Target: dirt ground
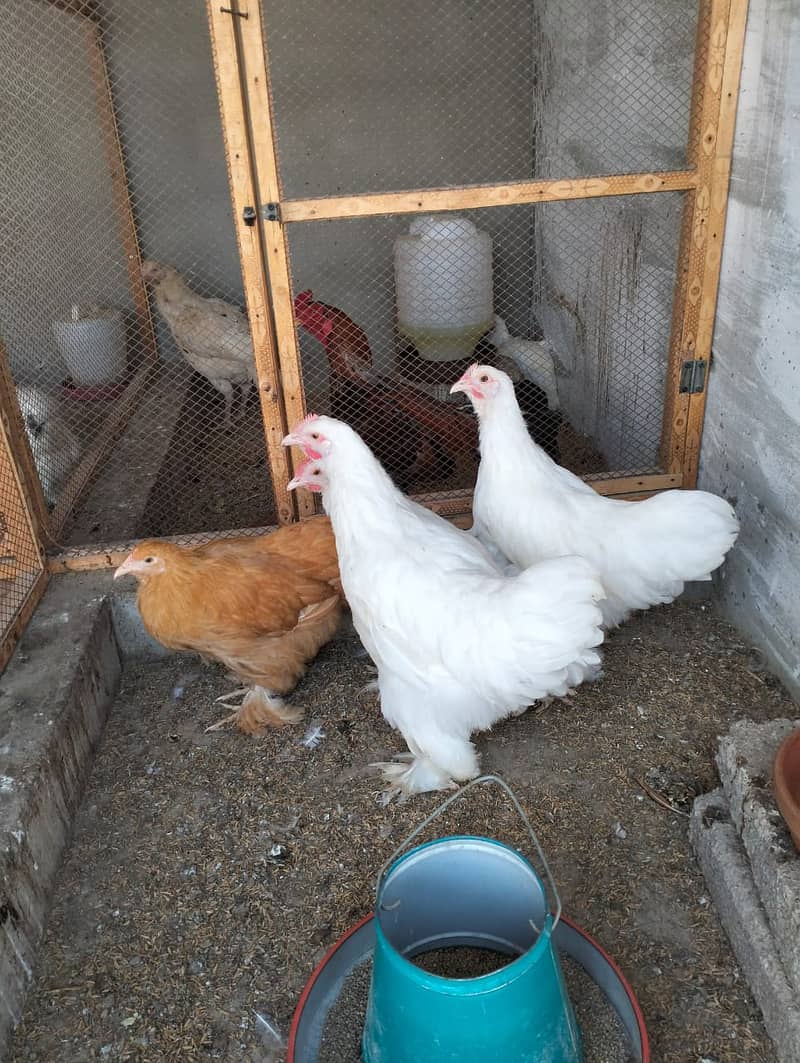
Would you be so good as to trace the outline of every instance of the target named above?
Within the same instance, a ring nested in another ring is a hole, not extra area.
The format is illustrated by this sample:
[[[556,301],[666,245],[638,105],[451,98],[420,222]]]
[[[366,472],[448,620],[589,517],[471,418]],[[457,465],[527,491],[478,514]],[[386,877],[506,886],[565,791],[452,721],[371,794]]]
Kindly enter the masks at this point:
[[[33,988],[10,1058],[17,1063],[77,1063],[97,1059],[149,1061],[267,1061],[255,1012],[268,1016],[285,1032],[303,984],[332,941],[370,909],[375,872],[405,836],[439,801],[432,795],[382,809],[368,764],[404,747],[380,716],[373,694],[359,692],[369,675],[353,641],[344,639],[327,647],[294,699],[326,733],[317,749],[302,746],[303,725],[255,739],[228,733],[203,734],[218,712],[211,700],[231,686],[220,671],[180,659],[129,669],[97,759],[59,885]],[[654,611],[631,622],[607,641],[604,680],[581,688],[575,698],[503,723],[479,739],[484,769],[502,773],[530,812],[561,888],[567,914],[597,937],[621,964],[640,998],[657,1063],[774,1063],[775,1058],[687,843],[687,818],[653,801],[641,783],[685,814],[695,794],[715,786],[715,738],[736,718],[768,719],[797,713],[754,651],[705,604],[691,603]],[[434,833],[461,830],[500,837],[523,847],[526,841],[499,791],[486,788],[454,807]]]

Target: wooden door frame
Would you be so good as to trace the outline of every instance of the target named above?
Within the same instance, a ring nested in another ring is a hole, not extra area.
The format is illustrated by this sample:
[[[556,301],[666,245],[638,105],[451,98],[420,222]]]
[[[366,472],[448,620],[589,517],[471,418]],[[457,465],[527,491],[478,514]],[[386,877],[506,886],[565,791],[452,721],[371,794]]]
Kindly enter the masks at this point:
[[[700,360],[708,367],[719,278],[737,100],[748,0],[698,0],[698,28],[687,170],[607,175],[571,180],[512,182],[461,188],[432,188],[386,193],[283,200],[277,156],[265,35],[260,0],[231,0],[226,5],[206,0],[243,276],[249,309],[254,307],[254,338],[268,454],[280,519],[283,523],[314,511],[308,496],[295,500],[284,490],[294,467],[278,438],[306,412],[301,363],[294,320],[287,226],[309,221],[515,205],[680,191],[685,197],[666,381],[660,469],[586,478],[599,493],[633,500],[664,489],[695,486],[707,386],[693,395],[679,390],[684,361]],[[130,542],[77,548],[50,560],[52,571],[95,568],[117,563],[131,547]],[[418,496],[429,507],[461,524],[471,505],[471,492],[461,490]],[[234,533],[199,533],[174,539],[189,543]]]
[[[284,388],[287,419],[290,424],[305,415],[302,370],[292,307],[291,267],[286,226],[312,221],[575,200],[680,191],[685,197],[666,379],[659,471],[586,478],[603,494],[624,495],[676,486],[695,487],[706,390],[692,394],[680,391],[683,363],[692,358],[708,366],[719,278],[737,98],[748,0],[699,0],[697,37],[687,170],[606,175],[569,180],[525,181],[466,187],[417,189],[388,193],[283,199],[271,102],[268,37],[259,0],[237,0],[227,17],[235,26],[240,42],[241,82],[247,95],[250,124],[259,134],[253,141],[253,159],[260,197],[255,205],[275,206],[268,218],[259,210],[259,223],[263,226],[277,356]],[[471,491],[423,496],[428,505],[452,513],[470,506]],[[309,511],[308,499],[300,498],[299,516]],[[216,4],[215,22],[223,17]]]

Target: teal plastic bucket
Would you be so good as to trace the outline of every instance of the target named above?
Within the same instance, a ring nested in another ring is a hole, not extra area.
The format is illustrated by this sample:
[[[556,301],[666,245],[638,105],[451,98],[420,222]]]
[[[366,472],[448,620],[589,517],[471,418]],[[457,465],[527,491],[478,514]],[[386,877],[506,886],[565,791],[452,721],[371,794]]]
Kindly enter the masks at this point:
[[[365,1063],[582,1063],[579,1033],[551,936],[561,912],[557,894],[552,912],[543,881],[529,861],[511,847],[490,838],[459,835],[422,844],[394,860],[378,880],[372,977],[362,1045]],[[517,958],[504,967],[478,978],[454,979],[430,974],[410,961],[421,953],[455,946],[468,946],[495,950]],[[530,830],[523,812],[503,781],[488,775],[470,785],[496,781],[508,792]],[[552,886],[552,879],[535,835],[531,833]]]

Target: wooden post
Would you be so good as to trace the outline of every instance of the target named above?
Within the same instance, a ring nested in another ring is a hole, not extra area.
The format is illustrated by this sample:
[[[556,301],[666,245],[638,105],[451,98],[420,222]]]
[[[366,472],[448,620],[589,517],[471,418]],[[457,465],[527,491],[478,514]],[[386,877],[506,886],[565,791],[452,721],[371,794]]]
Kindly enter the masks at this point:
[[[718,290],[736,112],[748,0],[700,0],[693,103],[690,130],[690,160],[698,175],[697,190],[687,194],[680,245],[678,286],[675,299],[661,451],[662,466],[667,472],[682,473],[683,487],[696,486],[717,296]],[[681,370],[685,361],[700,360],[706,365],[705,385],[699,394],[680,393]]]
[[[529,204],[694,189],[698,182],[693,170],[679,171],[647,172],[565,180],[524,181],[457,188],[437,188],[397,192],[284,200],[281,205],[281,220],[286,223],[439,211],[469,210],[478,208]]]
[[[272,477],[277,516],[281,523],[291,522],[295,517],[295,504],[287,485],[292,473],[289,453],[280,443],[288,430],[285,405],[286,381],[282,381],[281,368],[276,352],[278,345],[269,306],[268,283],[261,228],[257,215],[260,201],[254,166],[253,148],[242,84],[242,61],[238,41],[239,23],[249,24],[259,6],[258,0],[251,0],[247,20],[233,13],[238,10],[236,0],[223,7],[217,0],[206,0],[229,176],[231,194],[246,302],[255,358],[268,458]],[[245,221],[245,208],[255,213]]]
[[[236,19],[241,45],[242,77],[248,105],[258,205],[276,204],[280,210],[281,192],[273,118],[271,106],[268,62],[259,0],[250,0],[247,5],[247,19]],[[291,277],[287,233],[282,221],[279,217],[275,220],[260,219],[264,229],[264,240],[274,323],[274,333],[280,368],[287,423],[291,427],[307,414],[301,364],[294,318]],[[312,493],[300,490],[294,492],[298,515],[302,517],[312,515],[317,511]]]

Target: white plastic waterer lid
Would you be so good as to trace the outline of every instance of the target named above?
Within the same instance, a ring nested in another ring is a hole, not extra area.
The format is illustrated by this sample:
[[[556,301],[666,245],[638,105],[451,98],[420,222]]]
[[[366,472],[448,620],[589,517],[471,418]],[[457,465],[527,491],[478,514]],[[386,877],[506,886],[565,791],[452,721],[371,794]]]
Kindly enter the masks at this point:
[[[423,215],[414,219],[409,226],[410,235],[424,236],[431,239],[450,239],[474,236],[478,231],[476,226],[467,218],[457,215]]]

